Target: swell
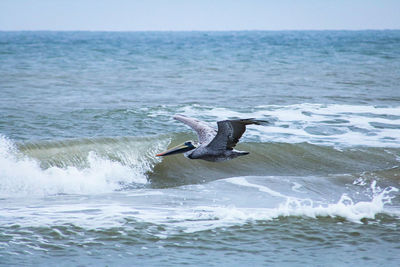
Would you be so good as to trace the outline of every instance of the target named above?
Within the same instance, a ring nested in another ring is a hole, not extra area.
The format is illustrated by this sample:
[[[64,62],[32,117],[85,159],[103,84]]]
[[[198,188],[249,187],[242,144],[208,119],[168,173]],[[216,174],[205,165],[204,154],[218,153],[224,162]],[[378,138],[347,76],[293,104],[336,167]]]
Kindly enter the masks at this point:
[[[251,142],[239,143],[237,149],[251,152],[250,154],[230,161],[214,163],[198,160],[190,160],[181,155],[170,156],[163,158],[158,158],[154,155],[170,146],[181,143],[195,136],[181,133],[178,134],[144,137],[127,137],[83,139],[39,142],[21,144],[17,145],[20,155],[27,156],[37,161],[44,170],[52,167],[67,168],[72,166],[81,169],[89,168],[90,153],[94,153],[100,158],[129,167],[134,172],[140,172],[146,176],[151,187],[167,187],[206,182],[228,177],[249,175],[278,176],[291,175],[302,176],[309,175],[354,174],[365,172],[377,173],[389,179],[397,179],[398,172],[398,155],[400,155],[400,149],[396,148],[355,147],[339,149],[329,146],[304,143],[263,143]]]
[[[368,172],[371,176],[375,173],[388,179],[398,179],[400,172],[396,155],[399,155],[400,149],[366,148],[362,147],[358,148],[350,148],[339,150],[332,147],[309,144],[309,143],[290,144],[286,143],[242,143],[236,147],[240,150],[250,151],[249,155],[229,161],[215,163],[203,161],[188,160],[182,156],[177,156],[165,157],[161,163],[155,165],[153,171],[148,174],[152,186],[159,187],[168,187],[172,185],[178,185],[207,182],[217,179],[235,176],[257,175],[264,176],[304,176],[313,175],[317,176],[335,174],[353,174],[357,176],[360,173]]]

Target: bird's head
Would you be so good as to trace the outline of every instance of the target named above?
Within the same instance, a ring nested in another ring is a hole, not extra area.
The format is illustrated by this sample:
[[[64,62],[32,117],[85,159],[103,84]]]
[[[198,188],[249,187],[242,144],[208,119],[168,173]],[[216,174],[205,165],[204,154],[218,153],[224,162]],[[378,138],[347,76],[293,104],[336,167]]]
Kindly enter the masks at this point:
[[[186,142],[182,144],[172,148],[164,152],[158,154],[155,156],[165,156],[182,153],[192,150],[196,148],[193,143],[192,141],[186,141]]]

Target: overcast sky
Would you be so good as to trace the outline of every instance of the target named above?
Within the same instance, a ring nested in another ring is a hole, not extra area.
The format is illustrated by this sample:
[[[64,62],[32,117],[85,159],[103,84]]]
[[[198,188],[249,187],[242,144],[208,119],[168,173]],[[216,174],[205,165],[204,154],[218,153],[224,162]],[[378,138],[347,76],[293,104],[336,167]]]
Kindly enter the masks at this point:
[[[400,0],[234,0],[129,0],[4,0],[0,0],[0,30],[93,30],[116,31],[167,30],[267,30],[329,29],[400,29]]]

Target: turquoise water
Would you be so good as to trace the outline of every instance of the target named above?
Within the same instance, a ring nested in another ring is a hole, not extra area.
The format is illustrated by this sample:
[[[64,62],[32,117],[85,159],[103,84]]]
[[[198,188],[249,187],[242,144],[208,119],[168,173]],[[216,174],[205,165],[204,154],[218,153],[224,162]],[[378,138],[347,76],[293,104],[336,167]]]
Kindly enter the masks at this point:
[[[400,258],[400,200],[399,196],[400,126],[400,31],[317,31],[251,32],[0,32],[0,265],[56,265],[67,266],[130,265],[177,266],[181,265],[232,266],[251,264],[257,266],[356,266],[373,265],[396,266]],[[186,126],[172,119],[177,112],[204,120],[215,126],[218,120],[253,117],[270,121],[270,126],[249,126],[238,147],[251,153],[247,156],[221,163],[188,160],[181,155],[159,158],[153,156],[169,147],[197,137]]]

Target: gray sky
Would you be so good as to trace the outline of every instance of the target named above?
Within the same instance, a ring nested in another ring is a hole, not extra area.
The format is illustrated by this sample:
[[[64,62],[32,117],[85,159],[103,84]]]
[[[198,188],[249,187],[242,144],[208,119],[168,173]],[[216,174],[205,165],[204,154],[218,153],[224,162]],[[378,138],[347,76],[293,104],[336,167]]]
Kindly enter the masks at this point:
[[[158,0],[69,0],[0,0],[0,30],[96,30],[119,31],[162,30],[262,30],[335,29],[400,29],[400,0],[266,0]]]

